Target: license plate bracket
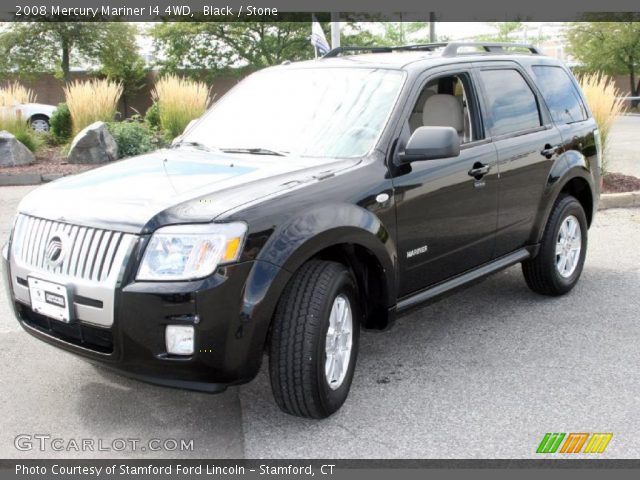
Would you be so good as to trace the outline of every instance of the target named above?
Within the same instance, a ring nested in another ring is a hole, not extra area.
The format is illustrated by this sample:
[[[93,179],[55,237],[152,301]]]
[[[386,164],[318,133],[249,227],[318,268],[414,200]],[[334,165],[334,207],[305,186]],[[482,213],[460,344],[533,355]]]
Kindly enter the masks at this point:
[[[32,277],[27,277],[31,303],[32,311],[65,323],[69,323],[72,319],[71,313],[70,296],[67,286]]]

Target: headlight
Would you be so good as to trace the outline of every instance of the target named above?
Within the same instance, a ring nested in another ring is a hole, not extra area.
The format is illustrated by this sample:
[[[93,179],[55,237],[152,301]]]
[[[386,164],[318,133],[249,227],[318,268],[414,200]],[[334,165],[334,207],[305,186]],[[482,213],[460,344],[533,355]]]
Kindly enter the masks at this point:
[[[137,280],[189,280],[201,278],[211,275],[219,265],[230,263],[238,260],[241,252],[247,228],[246,224],[239,223],[216,224],[180,225],[165,227],[157,230],[153,235],[147,246],[137,274]]]

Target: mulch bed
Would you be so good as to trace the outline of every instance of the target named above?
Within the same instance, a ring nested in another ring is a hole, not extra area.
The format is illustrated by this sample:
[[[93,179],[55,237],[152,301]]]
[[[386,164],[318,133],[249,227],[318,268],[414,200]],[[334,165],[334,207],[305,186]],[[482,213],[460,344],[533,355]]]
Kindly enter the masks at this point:
[[[10,167],[4,167],[0,168],[0,174],[14,175],[26,173],[43,174],[59,174],[66,175],[73,174],[88,170],[95,167],[95,165],[85,165],[71,164],[67,163],[66,157],[61,154],[61,147],[53,147],[50,146],[40,149],[36,155],[36,162],[30,165]]]
[[[636,191],[640,191],[640,178],[635,177],[618,173],[607,173],[603,179],[603,193],[619,193]]]

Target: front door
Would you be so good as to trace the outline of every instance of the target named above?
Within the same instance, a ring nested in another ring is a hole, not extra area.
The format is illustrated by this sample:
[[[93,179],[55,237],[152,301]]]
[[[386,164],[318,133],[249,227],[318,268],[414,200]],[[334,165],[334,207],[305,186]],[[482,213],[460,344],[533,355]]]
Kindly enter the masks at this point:
[[[400,272],[399,297],[406,296],[487,262],[493,258],[497,216],[498,186],[497,157],[495,147],[485,136],[478,109],[477,96],[470,71],[458,70],[441,73],[426,79],[415,96],[415,105],[409,114],[399,144],[420,126],[452,126],[458,130],[461,141],[461,151],[459,157],[415,162],[397,169],[393,179],[396,204],[397,226],[397,247]]]

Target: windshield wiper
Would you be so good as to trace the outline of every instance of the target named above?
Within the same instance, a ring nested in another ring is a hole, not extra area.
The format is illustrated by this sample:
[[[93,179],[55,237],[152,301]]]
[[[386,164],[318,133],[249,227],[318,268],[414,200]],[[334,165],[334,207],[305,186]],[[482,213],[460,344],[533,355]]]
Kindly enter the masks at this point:
[[[221,151],[228,153],[238,153],[242,154],[243,153],[257,155],[266,155],[283,156],[287,156],[289,152],[279,151],[263,148],[257,147],[255,148],[222,148]]]
[[[169,148],[177,148],[181,146],[189,146],[203,150],[208,151],[209,151],[213,150],[209,147],[199,142],[191,141],[180,141],[170,146],[172,147]]]

